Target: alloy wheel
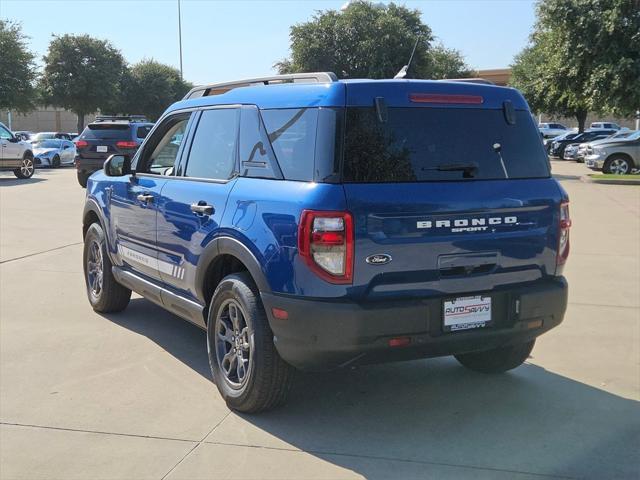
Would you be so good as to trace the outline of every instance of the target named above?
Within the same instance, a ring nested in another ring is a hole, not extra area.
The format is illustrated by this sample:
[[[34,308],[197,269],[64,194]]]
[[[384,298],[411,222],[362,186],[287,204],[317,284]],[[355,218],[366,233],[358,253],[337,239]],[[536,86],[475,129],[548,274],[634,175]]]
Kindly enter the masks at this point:
[[[614,174],[623,175],[628,173],[629,167],[626,161],[619,158],[617,158],[612,160],[609,167],[610,171]]]
[[[240,389],[245,385],[251,372],[252,341],[244,310],[236,299],[227,299],[220,307],[215,322],[215,351],[218,364],[226,382],[234,389]]]
[[[20,167],[20,171],[22,175],[26,177],[30,177],[33,174],[34,170],[33,160],[27,157],[27,158],[23,159],[23,161]]]
[[[87,264],[87,279],[90,292],[94,298],[98,298],[102,292],[103,284],[103,259],[101,246],[99,242],[94,239],[91,243],[88,253]]]

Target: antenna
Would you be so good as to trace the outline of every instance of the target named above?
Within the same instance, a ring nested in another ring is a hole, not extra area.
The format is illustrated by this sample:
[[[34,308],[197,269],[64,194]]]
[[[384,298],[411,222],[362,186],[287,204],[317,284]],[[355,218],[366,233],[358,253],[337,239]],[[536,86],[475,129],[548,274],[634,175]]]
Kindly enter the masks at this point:
[[[422,35],[418,35],[415,42],[411,55],[407,64],[403,66],[399,72],[394,76],[394,79],[402,79],[406,77],[408,73],[408,71],[412,63],[416,49]]]

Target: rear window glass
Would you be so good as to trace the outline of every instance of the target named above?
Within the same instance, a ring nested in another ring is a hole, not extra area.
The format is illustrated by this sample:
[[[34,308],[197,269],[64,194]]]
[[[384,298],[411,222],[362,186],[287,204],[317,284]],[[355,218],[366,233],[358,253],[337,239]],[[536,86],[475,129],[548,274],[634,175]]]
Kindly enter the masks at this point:
[[[104,139],[130,139],[130,124],[89,124],[80,137],[82,139],[97,139],[101,140]]]
[[[136,134],[137,138],[142,139],[146,138],[152,127],[150,126],[138,126],[137,128],[137,132]]]
[[[439,108],[388,108],[387,121],[383,123],[379,121],[375,109],[371,107],[347,108],[345,134],[343,181],[348,182],[412,182],[427,181],[504,179],[505,175],[501,163],[501,155],[509,178],[536,178],[549,176],[548,161],[541,143],[539,134],[528,111],[515,111],[516,125],[508,125],[503,110]]]

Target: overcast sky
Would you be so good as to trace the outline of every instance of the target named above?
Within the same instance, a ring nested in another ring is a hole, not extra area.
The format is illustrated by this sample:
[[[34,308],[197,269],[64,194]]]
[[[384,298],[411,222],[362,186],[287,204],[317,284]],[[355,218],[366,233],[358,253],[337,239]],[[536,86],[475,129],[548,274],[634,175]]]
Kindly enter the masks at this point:
[[[316,10],[339,9],[346,0],[302,0],[294,1],[246,0],[224,1],[182,0],[183,65],[185,78],[197,84],[270,74],[274,62],[288,55],[290,25],[308,20]],[[33,50],[40,59],[45,52],[52,35],[86,33],[96,37],[108,39],[121,51],[128,62],[134,63],[144,58],[150,58],[179,67],[177,0],[0,0],[0,17],[20,22]],[[396,2],[421,11],[423,21],[431,27],[438,40],[448,47],[460,50],[471,68],[478,69],[507,67],[519,51],[525,46],[534,21],[534,2],[526,0],[425,0]]]

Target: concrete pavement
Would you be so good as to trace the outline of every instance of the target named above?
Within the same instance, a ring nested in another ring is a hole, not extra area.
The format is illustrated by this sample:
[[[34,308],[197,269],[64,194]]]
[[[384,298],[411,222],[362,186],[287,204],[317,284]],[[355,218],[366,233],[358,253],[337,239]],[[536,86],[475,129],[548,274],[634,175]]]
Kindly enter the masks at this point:
[[[136,296],[123,314],[101,316],[92,311],[85,297],[81,261],[80,219],[84,192],[77,184],[74,170],[39,171],[30,182],[18,182],[10,174],[0,173],[0,479],[71,478],[115,479],[280,478],[638,478],[640,471],[640,187],[584,184],[578,178],[588,170],[574,163],[554,162],[554,170],[571,196],[572,250],[566,273],[570,283],[570,305],[564,324],[540,339],[528,364],[503,376],[486,376],[469,372],[449,358],[359,368],[327,374],[300,374],[287,407],[252,417],[229,412],[209,378],[204,332]]]

